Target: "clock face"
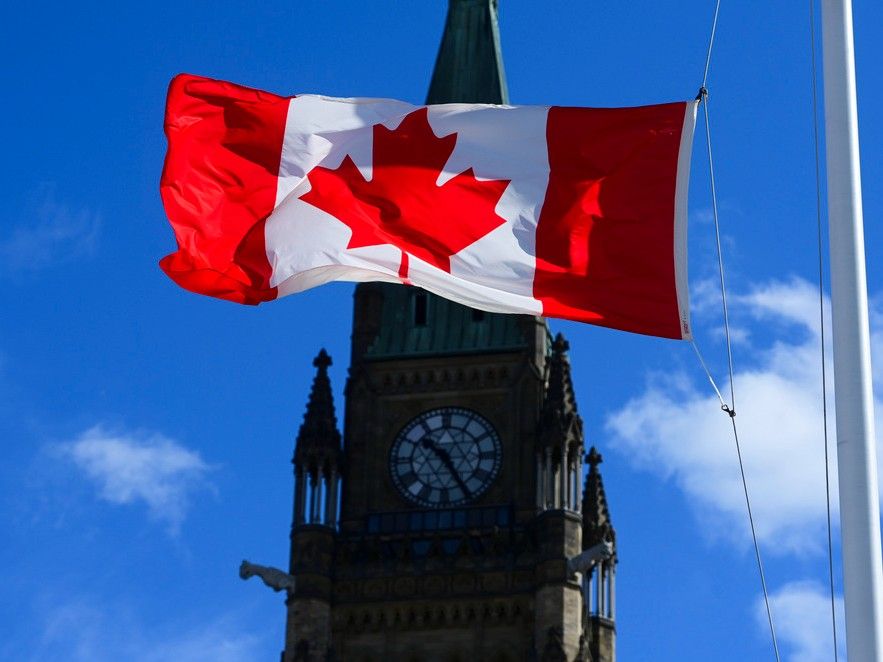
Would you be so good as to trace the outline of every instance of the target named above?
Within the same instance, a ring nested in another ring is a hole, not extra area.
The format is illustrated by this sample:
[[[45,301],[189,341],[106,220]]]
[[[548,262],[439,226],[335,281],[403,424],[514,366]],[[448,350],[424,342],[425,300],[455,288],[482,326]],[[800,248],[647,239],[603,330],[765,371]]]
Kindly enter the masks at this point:
[[[390,451],[390,470],[395,485],[406,499],[423,506],[440,508],[462,504],[470,501],[486,491],[499,471],[501,460],[501,445],[499,437],[491,424],[476,412],[460,408],[440,408],[423,413],[406,425],[396,438]]]

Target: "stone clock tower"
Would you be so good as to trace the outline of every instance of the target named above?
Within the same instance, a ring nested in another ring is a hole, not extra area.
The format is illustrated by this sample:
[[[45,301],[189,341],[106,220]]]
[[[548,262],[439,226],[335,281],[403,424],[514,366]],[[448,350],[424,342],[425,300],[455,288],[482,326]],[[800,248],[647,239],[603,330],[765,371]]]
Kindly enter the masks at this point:
[[[577,412],[565,339],[552,337],[543,318],[485,313],[439,298],[415,287],[369,282],[356,287],[350,364],[342,436],[339,432],[327,370],[331,360],[323,350],[314,362],[317,372],[294,454],[296,482],[290,568],[295,588],[289,592],[284,661],[408,662],[537,661],[614,662],[614,554],[590,570],[576,573],[567,562],[601,541],[616,543],[595,450],[586,457],[581,420]],[[452,0],[427,101],[507,102],[494,0]],[[584,488],[584,460],[590,464]]]

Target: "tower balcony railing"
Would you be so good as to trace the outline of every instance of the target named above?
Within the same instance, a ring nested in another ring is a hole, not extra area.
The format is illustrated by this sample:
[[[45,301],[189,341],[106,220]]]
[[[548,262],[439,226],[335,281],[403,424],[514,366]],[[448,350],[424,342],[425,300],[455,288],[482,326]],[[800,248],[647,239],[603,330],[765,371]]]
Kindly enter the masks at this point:
[[[495,527],[506,528],[512,526],[514,519],[512,505],[442,509],[401,511],[370,514],[365,519],[365,529],[368,534],[392,534],[463,529],[489,529]]]

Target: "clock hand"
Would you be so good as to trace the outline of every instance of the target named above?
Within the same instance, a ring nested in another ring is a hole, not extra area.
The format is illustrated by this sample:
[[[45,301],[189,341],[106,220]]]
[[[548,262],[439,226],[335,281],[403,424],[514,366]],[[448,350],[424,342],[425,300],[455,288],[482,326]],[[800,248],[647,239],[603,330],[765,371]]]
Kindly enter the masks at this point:
[[[445,450],[439,447],[428,437],[423,437],[421,441],[422,446],[430,450],[438,457],[465,494],[467,498],[471,496],[471,492],[466,485],[462,478],[454,467],[449,453]]]

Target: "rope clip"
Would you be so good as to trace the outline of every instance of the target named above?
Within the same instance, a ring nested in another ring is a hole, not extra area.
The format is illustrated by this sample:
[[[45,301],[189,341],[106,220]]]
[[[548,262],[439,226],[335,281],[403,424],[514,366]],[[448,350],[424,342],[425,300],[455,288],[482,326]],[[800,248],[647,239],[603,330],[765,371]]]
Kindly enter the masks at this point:
[[[697,95],[695,98],[698,102],[708,98],[709,94],[707,89],[704,85],[701,86]]]
[[[735,410],[731,408],[726,404],[722,404],[721,407],[722,411],[726,412],[730,417],[731,418],[735,418],[736,414]]]

